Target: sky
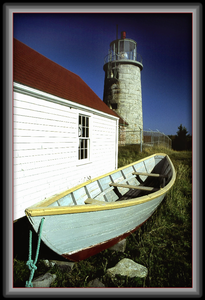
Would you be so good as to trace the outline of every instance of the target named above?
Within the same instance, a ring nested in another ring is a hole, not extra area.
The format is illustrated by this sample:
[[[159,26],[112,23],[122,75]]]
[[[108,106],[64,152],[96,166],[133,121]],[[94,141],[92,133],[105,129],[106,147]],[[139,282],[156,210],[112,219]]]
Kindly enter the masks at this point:
[[[141,73],[143,119],[143,130],[158,130],[167,135],[175,135],[180,125],[185,126],[189,134],[192,134],[192,13],[187,13],[13,13],[13,36],[20,41],[58,64],[80,76],[99,97],[103,100],[104,80],[105,74],[103,70],[104,58],[108,53],[110,43],[116,38],[118,24],[118,37],[120,38],[121,31],[126,31],[126,37],[137,41],[137,51],[142,57],[143,69]]]

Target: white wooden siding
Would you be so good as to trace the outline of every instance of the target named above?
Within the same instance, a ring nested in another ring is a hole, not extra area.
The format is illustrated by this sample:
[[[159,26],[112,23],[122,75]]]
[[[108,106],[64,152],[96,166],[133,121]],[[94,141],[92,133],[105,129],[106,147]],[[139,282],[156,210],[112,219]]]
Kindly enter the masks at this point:
[[[17,92],[14,92],[13,123],[13,137],[14,145],[13,149],[14,165],[14,219],[17,219],[25,215],[24,211],[28,207],[46,198],[63,191],[87,180],[111,171],[116,168],[116,153],[117,149],[116,140],[116,119],[112,119],[89,113],[92,120],[91,125],[91,161],[85,165],[77,160],[78,155],[78,116],[81,110],[62,105]]]
[[[93,119],[93,161],[101,164],[101,169],[105,168],[107,170],[107,166],[111,165],[113,168],[113,162],[115,161],[116,139],[116,129],[113,121],[111,120],[105,120],[105,118],[101,117],[96,117],[96,115]],[[104,174],[107,171],[105,170]]]

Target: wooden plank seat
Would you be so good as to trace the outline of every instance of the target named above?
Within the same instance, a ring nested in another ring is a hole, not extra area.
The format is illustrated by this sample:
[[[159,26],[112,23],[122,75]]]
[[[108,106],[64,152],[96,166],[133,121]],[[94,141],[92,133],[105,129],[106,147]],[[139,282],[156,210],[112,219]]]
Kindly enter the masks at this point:
[[[150,173],[138,172],[134,172],[131,174],[136,175],[140,175],[144,176],[157,177],[165,178],[169,175],[165,175],[154,173]]]
[[[143,192],[144,193],[142,190],[130,189],[129,188],[128,192],[127,192],[116,201],[120,201],[125,200],[136,198]]]
[[[95,204],[102,205],[106,205],[108,202],[103,201],[91,198],[87,198],[84,202],[86,204]]]
[[[153,187],[141,186],[130,185],[126,184],[113,183],[110,183],[110,186],[119,187],[133,189],[139,190],[150,191],[156,191],[159,190]]]

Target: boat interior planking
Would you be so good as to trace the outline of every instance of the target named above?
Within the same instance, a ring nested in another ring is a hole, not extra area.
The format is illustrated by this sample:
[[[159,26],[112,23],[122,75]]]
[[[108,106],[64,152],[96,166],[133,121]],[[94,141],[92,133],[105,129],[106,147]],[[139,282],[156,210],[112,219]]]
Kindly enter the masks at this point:
[[[149,157],[145,160],[138,161],[127,166],[118,169],[114,171],[86,182],[64,192],[42,201],[26,210],[26,215],[35,215],[35,211],[41,208],[73,207],[74,206],[87,206],[91,204],[97,205],[99,199],[99,206],[103,201],[105,205],[112,203],[148,195],[153,191],[148,189],[151,187],[155,187],[155,192],[166,186],[172,176],[172,171],[169,160],[165,154],[156,154]],[[144,191],[140,189],[141,186],[146,187]],[[96,201],[87,201],[87,199],[92,199]],[[154,174],[154,176],[149,176],[149,173]],[[135,185],[135,190],[131,187]],[[165,163],[166,159],[168,163]],[[113,186],[119,184],[119,186]],[[69,211],[65,212],[69,214]],[[142,175],[138,174],[142,173]]]

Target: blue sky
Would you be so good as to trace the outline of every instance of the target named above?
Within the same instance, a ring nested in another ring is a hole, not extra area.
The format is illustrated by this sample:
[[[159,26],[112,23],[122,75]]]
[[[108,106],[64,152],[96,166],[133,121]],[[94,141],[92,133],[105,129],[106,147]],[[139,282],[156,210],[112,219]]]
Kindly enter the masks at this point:
[[[48,58],[69,70],[80,76],[101,99],[103,99],[104,79],[104,73],[103,69],[104,59],[108,52],[110,42],[116,39],[116,25],[118,25],[118,38],[121,31],[126,31],[126,37],[137,41],[137,52],[142,56],[144,68],[141,73],[143,117],[143,124],[144,130],[158,130],[168,135],[175,135],[181,123],[192,135],[192,13],[186,13],[65,13],[13,13],[13,36],[19,40]]]

